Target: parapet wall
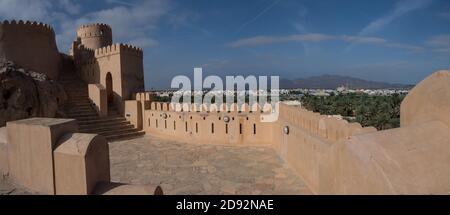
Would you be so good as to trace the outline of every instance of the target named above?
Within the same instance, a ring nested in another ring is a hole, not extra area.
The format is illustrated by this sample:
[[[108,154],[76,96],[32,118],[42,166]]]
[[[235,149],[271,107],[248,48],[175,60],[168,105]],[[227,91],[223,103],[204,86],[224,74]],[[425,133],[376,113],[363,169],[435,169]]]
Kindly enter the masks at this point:
[[[54,30],[47,24],[25,21],[17,21],[13,20],[0,22],[0,58],[7,59],[24,68],[25,68],[48,75],[51,79],[56,79],[58,76],[61,64],[61,58],[56,43]]]
[[[214,106],[208,109],[205,107],[201,108],[191,107],[190,111],[182,111],[178,108],[166,103],[150,102],[152,103],[140,102],[146,108],[143,112],[143,129],[150,134],[177,139],[181,139],[196,143],[212,144],[213,143],[239,145],[270,145],[272,137],[272,124],[261,122],[260,118],[263,113],[260,111],[252,111],[248,108],[243,111],[238,111],[236,107],[226,108],[223,106],[220,108]]]
[[[317,139],[322,142],[329,144],[348,139],[352,135],[376,131],[376,128],[363,128],[359,123],[349,123],[344,120],[322,115],[308,111],[298,106],[292,106],[280,104],[278,121],[271,123],[261,122],[261,117],[272,112],[272,106],[268,103],[261,108],[256,104],[251,107],[245,103],[241,109],[235,104],[228,106],[224,104],[218,106],[213,104],[209,106],[203,105],[199,106],[191,105],[173,105],[169,103],[151,102],[153,95],[150,93],[138,93],[135,98],[142,104],[144,129],[151,134],[158,134],[162,136],[171,136],[176,138],[179,135],[195,142],[219,142],[225,144],[256,144],[271,145],[281,153],[283,146],[290,143],[289,138],[283,143],[284,134],[283,131],[284,127],[288,127],[290,134],[296,134],[297,131],[302,132]],[[224,122],[224,117],[228,117],[231,122]],[[298,143],[298,137],[291,141]]]
[[[345,120],[318,114],[298,106],[289,106],[284,104],[280,104],[280,115],[278,121],[273,124],[273,134],[272,145],[279,154],[282,159],[286,161],[305,182],[312,191],[317,194],[336,194],[338,164],[337,160],[338,156],[335,149],[341,142],[346,141],[353,135],[376,132],[376,129],[371,127],[364,128],[358,123],[349,123]]]
[[[140,48],[133,46],[125,44],[115,44],[107,46],[101,48],[95,49],[95,57],[98,58],[118,54],[120,53],[126,55],[131,55],[141,57],[143,56],[143,52]]]

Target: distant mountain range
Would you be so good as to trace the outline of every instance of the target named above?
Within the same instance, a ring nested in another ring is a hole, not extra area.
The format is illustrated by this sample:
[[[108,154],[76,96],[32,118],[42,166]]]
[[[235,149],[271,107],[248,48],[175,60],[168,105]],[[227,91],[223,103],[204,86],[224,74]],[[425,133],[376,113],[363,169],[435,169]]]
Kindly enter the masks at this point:
[[[323,75],[319,76],[315,76],[307,78],[295,79],[296,80],[280,79],[280,88],[287,89],[297,88],[318,89],[335,89],[342,86],[347,87],[351,89],[409,89],[415,86],[414,85],[410,85],[390,83],[371,81],[361,79],[352,77],[336,75]]]

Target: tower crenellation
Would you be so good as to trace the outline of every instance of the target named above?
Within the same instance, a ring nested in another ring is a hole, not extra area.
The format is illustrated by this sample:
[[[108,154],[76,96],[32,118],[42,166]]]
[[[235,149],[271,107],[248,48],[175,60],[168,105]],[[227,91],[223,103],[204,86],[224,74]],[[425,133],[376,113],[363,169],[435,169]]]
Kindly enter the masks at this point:
[[[112,30],[110,26],[106,24],[98,23],[96,24],[82,25],[78,28],[77,33],[77,38],[79,38],[82,44],[91,49],[96,49],[107,46],[112,45]]]

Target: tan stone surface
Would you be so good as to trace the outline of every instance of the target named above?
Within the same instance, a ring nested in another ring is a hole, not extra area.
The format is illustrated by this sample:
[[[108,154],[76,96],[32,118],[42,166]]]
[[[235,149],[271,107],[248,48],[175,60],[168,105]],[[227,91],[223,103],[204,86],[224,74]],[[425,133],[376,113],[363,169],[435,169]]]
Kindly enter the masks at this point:
[[[340,175],[341,185],[339,193],[348,194],[450,194],[450,170],[448,167],[450,160],[450,128],[441,122],[435,121],[418,125],[361,135],[352,137],[349,141],[345,143],[340,154],[340,162],[341,170]]]
[[[83,134],[75,133],[73,134],[68,134],[62,137],[59,142],[59,146],[54,151],[54,167],[55,187],[57,195],[87,195],[92,193],[98,182],[110,182],[109,153],[109,149],[105,138],[101,136],[93,134]]]
[[[65,119],[35,118],[30,119],[8,122],[7,127],[8,150],[9,168],[10,176],[16,183],[24,186],[34,191],[45,194],[55,194],[53,171],[53,151],[59,138],[64,134],[68,132],[76,132],[79,128],[75,120]]]
[[[141,129],[143,128],[142,121],[143,119],[142,106],[140,101],[132,100],[128,100],[126,101],[125,102],[125,118],[136,128]]]
[[[100,195],[154,195],[157,186],[147,185],[133,185],[118,183],[114,183],[109,182],[105,183],[101,183],[97,186],[95,190],[95,194]]]
[[[8,173],[9,168],[8,163],[9,163],[8,158],[7,148],[6,133],[6,127],[0,127],[0,177],[7,175]]]
[[[106,88],[103,85],[99,84],[89,84],[88,87],[89,98],[94,105],[94,107],[98,114],[103,117],[108,115],[108,105]]]
[[[0,177],[0,196],[5,195],[28,195],[39,194],[30,191],[24,187],[18,185],[13,183],[9,178],[5,177]]]
[[[78,28],[77,33],[77,37],[80,38],[81,42],[85,47],[93,50],[113,44],[112,43],[112,31],[111,27],[105,24],[90,24],[86,25],[83,25]]]
[[[208,112],[204,111],[200,112],[177,112],[169,109],[168,103],[160,103],[154,102],[149,109],[145,110],[143,123],[143,127],[146,132],[153,135],[165,138],[180,139],[194,143],[202,143],[209,144],[214,143],[236,145],[268,145],[272,143],[272,124],[259,122],[260,112],[255,112],[251,113],[247,112],[240,113],[236,111],[224,112]],[[224,122],[224,117],[229,117],[230,121],[228,123]]]
[[[189,144],[149,137],[145,137],[137,139],[110,143],[111,157],[111,171],[112,181],[125,183],[161,185],[165,194],[284,194],[312,194],[300,178],[289,168],[285,166],[273,149],[262,147],[243,147],[216,145]]]
[[[61,65],[61,57],[56,46],[55,33],[51,27],[43,23],[16,21],[4,21],[0,23],[0,57],[11,61],[24,68],[30,69],[47,75],[53,79],[57,79]]]
[[[401,127],[418,124],[435,120],[438,120],[443,122],[450,126],[450,71],[443,70],[434,73],[422,81],[414,88],[410,92],[401,104]]]

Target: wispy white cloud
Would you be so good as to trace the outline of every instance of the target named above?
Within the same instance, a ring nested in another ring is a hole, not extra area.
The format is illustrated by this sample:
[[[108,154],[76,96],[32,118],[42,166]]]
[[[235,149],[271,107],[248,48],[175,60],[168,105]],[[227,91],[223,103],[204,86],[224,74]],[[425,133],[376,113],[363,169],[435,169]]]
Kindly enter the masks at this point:
[[[106,0],[107,3],[114,4],[118,4],[128,6],[135,6],[135,4],[128,2],[130,1],[115,0]]]
[[[433,51],[437,53],[450,53],[450,34],[443,34],[445,35],[440,35],[434,36],[430,38],[425,42],[432,50]]]
[[[431,3],[432,0],[403,0],[396,3],[394,9],[390,12],[376,19],[371,22],[360,31],[358,35],[366,35],[374,33],[383,29],[383,28],[391,23],[397,19],[407,14],[416,10],[421,9],[427,6]]]
[[[115,40],[126,42],[148,40],[149,35],[151,35],[154,30],[158,28],[158,24],[161,17],[169,11],[170,7],[169,1],[161,0],[153,0],[149,1],[145,0],[138,4],[131,6],[125,6],[121,5],[87,14],[76,20],[75,19],[75,24],[79,25],[85,23],[97,23],[97,22],[110,24],[113,29]],[[146,42],[147,45],[154,44]]]
[[[342,36],[341,39],[343,39],[345,41],[354,43],[371,44],[385,44],[387,41],[384,39],[376,37],[372,37],[356,36]]]
[[[73,2],[72,0],[59,0],[60,7],[65,11],[72,15],[75,15],[80,13],[81,11],[81,5],[78,4]]]
[[[407,14],[420,9],[424,8],[430,4],[433,0],[402,0],[397,2],[392,10],[386,14],[372,21],[358,32],[360,33],[355,34],[358,36],[367,36],[380,31],[393,22]],[[411,48],[415,49],[415,47],[406,46],[401,44],[390,44],[396,47],[409,49]],[[350,45],[345,48],[344,52],[350,51],[356,43],[350,43]]]
[[[201,65],[200,67],[210,69],[221,69],[225,66],[231,62],[227,59],[213,59],[208,62]]]
[[[229,47],[236,48],[252,46],[257,46],[275,44],[279,43],[296,42],[301,42],[305,43],[310,42],[337,41],[341,41],[351,43],[364,44],[375,45],[406,50],[412,52],[419,52],[424,51],[423,47],[414,45],[392,42],[382,38],[376,37],[352,36],[344,35],[340,36],[321,34],[300,34],[285,36],[278,37],[268,36],[259,36],[248,38],[241,39],[228,44]]]
[[[450,19],[450,11],[446,12],[441,12],[437,14],[439,17],[446,19]]]
[[[236,48],[246,46],[254,46],[272,44],[278,43],[293,42],[315,42],[334,39],[334,37],[332,36],[321,34],[299,34],[295,35],[292,35],[279,37],[265,36],[259,36],[248,38],[240,39],[229,44],[230,47]]]
[[[52,6],[53,1],[47,0],[0,0],[0,16],[4,19],[28,20],[34,20],[49,21],[52,15],[50,11]],[[60,5],[61,2],[54,3]]]
[[[434,36],[430,38],[426,41],[426,44],[433,46],[439,47],[445,47],[450,46],[450,34],[446,34],[444,35],[440,35]]]
[[[278,4],[281,0],[274,0],[271,4],[258,13],[257,15],[240,26],[237,31],[236,34],[240,33],[244,28],[257,20],[262,16],[269,11]]]

